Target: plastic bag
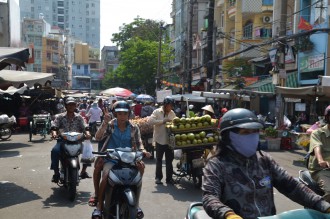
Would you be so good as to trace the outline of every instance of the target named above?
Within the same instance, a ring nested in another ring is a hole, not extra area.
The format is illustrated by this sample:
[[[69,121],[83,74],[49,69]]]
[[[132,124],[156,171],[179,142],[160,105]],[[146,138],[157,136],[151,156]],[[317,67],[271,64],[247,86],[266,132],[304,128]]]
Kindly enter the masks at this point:
[[[174,151],[174,159],[179,160],[181,159],[182,153],[182,149],[177,149],[175,150]]]
[[[81,160],[82,163],[89,164],[94,162],[95,158],[94,154],[92,154],[93,150],[93,148],[92,144],[90,140],[85,140],[83,143],[83,151],[82,155]]]

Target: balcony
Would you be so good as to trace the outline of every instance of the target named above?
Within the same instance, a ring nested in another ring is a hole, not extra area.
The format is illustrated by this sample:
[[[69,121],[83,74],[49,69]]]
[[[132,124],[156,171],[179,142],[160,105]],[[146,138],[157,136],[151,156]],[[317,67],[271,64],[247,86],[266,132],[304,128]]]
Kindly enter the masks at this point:
[[[273,0],[262,0],[262,12],[272,12],[273,10]]]

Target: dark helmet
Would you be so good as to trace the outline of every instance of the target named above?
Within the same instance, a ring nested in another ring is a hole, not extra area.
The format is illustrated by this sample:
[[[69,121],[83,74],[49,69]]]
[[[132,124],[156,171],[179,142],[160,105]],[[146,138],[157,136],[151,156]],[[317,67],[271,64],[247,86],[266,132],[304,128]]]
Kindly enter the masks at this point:
[[[324,116],[326,116],[330,114],[330,105],[328,106],[327,106],[324,112]]]
[[[221,120],[220,127],[221,127],[220,132],[221,133],[226,130],[227,130],[235,128],[256,129],[260,129],[264,127],[262,123],[252,111],[242,108],[236,108],[231,110],[230,110],[225,113]]]
[[[163,104],[165,105],[166,104],[170,104],[174,105],[175,101],[171,96],[166,96],[164,99]]]
[[[114,112],[129,112],[130,110],[130,105],[125,101],[118,101],[115,103],[114,104],[113,108]]]

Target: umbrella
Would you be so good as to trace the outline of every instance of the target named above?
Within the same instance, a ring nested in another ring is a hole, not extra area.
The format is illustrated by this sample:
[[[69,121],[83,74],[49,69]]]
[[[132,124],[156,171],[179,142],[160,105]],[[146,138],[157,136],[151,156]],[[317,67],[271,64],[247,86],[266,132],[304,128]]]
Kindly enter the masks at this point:
[[[124,88],[116,87],[114,88],[110,88],[102,91],[99,93],[107,96],[113,96],[126,97],[130,97],[133,93],[129,90]]]
[[[138,95],[137,95],[135,99],[138,101],[143,102],[154,102],[154,98],[151,96],[147,94],[140,94]]]

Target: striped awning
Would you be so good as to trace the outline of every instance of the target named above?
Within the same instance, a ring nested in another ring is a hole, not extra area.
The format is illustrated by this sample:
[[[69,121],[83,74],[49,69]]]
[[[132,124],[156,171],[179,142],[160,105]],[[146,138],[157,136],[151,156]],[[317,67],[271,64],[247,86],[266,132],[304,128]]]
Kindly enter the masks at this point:
[[[247,87],[248,88],[252,90],[264,92],[270,92],[275,93],[275,86],[272,82],[272,78],[270,77],[264,80],[254,83]],[[299,87],[298,79],[298,75],[297,72],[287,73],[286,86],[286,87],[295,88]]]

